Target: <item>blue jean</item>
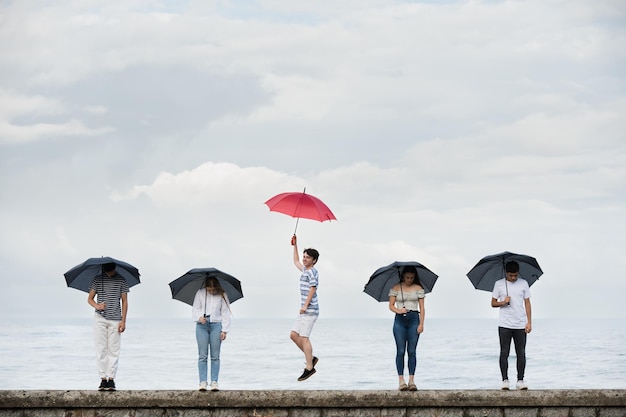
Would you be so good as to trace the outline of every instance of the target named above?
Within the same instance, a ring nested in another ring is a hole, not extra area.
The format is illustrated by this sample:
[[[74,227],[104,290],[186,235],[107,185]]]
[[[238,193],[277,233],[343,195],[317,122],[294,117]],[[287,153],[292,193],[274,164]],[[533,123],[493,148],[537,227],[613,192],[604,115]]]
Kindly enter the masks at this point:
[[[416,349],[419,337],[417,330],[420,320],[419,313],[412,311],[404,315],[400,314],[396,314],[393,329],[394,338],[396,343],[396,366],[399,377],[404,374],[404,357],[406,352],[408,352],[408,365],[409,375],[414,375],[416,368]]]
[[[196,337],[198,348],[198,360],[199,382],[207,381],[207,375],[208,367],[207,363],[210,347],[211,371],[211,381],[218,381],[220,366],[220,356],[222,323],[218,322],[210,323],[208,316],[206,324],[196,323]]]

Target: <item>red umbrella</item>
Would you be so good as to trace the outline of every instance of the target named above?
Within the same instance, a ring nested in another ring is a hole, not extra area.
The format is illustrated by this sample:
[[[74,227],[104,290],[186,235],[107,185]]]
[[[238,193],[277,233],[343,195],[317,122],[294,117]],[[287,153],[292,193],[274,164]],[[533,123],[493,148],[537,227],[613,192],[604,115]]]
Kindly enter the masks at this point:
[[[271,211],[279,212],[298,219],[296,222],[296,231],[299,218],[306,218],[322,222],[328,220],[336,220],[336,218],[330,209],[318,198],[306,193],[306,187],[303,192],[288,192],[279,194],[269,199],[265,203]]]

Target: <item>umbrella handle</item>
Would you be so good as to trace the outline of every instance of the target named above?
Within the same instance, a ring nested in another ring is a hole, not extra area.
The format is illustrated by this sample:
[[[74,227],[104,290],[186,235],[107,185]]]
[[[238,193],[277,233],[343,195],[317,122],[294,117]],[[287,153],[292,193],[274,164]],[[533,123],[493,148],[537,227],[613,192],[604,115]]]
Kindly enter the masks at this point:
[[[508,283],[505,275],[505,284],[506,296],[510,295],[508,293]]]
[[[292,234],[296,235],[297,228],[298,226],[299,218],[295,218],[298,220],[296,220],[296,224],[295,226],[294,233]]]
[[[401,273],[401,269],[398,265],[397,270],[398,270],[398,274],[400,277],[400,283],[399,281],[402,298],[402,307],[405,308],[405,300],[402,287],[403,278]]]
[[[506,296],[508,296],[508,288],[507,277],[506,272],[505,261],[503,258],[502,263],[503,271],[505,282]],[[506,304],[509,305],[510,305],[510,302]]]

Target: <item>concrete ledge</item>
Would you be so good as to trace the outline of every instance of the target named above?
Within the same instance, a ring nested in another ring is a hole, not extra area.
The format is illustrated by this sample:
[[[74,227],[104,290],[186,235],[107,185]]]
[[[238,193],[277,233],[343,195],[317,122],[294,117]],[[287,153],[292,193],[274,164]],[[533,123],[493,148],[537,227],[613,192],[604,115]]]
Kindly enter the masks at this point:
[[[0,409],[46,409],[61,408],[65,409],[116,408],[171,408],[175,409],[196,408],[319,408],[405,408],[409,407],[452,408],[466,408],[513,407],[518,408],[573,407],[618,407],[626,410],[626,390],[534,390],[522,391],[460,390],[449,390],[406,392],[392,391],[306,391],[302,390],[284,391],[262,391],[258,390],[206,392],[190,391],[145,391],[141,390],[109,392],[87,391],[55,391],[17,390],[15,391],[0,391]]]

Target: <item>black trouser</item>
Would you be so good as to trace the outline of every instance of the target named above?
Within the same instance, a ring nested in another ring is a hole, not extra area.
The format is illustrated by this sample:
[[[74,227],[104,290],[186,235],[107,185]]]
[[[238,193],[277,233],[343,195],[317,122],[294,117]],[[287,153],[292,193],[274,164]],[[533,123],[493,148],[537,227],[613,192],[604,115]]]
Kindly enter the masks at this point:
[[[526,333],[525,329],[511,329],[502,327],[498,327],[500,343],[500,356],[499,360],[501,373],[503,381],[508,379],[508,360],[510,349],[511,339],[513,339],[517,360],[517,380],[523,380],[525,371],[526,361],[525,351],[526,341]]]

